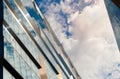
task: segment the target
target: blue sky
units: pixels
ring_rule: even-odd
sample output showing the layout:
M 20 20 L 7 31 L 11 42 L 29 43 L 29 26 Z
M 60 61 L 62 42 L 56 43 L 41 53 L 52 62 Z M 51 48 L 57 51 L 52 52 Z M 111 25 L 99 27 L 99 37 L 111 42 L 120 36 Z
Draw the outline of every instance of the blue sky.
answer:
M 66 0 L 35 0 L 39 3 L 39 7 L 41 8 L 42 13 L 47 14 L 48 10 L 51 12 L 52 12 L 57 15 L 59 15 L 59 17 L 55 19 L 61 24 L 62 24 L 63 29 L 63 33 L 67 36 L 65 37 L 68 38 L 73 34 L 69 31 L 69 28 L 70 26 L 69 27 L 70 23 L 68 21 L 68 17 L 69 17 L 71 13 L 74 13 L 77 11 L 81 12 L 83 9 L 85 7 L 89 5 L 95 4 L 94 3 L 94 1 L 91 1 L 87 3 L 83 1 L 85 0 L 74 0 L 68 1 L 68 4 Z M 73 12 L 70 13 L 68 12 L 64 12 L 64 9 L 63 9 L 59 7 L 59 11 L 57 11 L 49 9 L 49 6 L 53 5 L 55 7 L 61 4 L 61 2 L 66 3 L 67 3 L 68 6 L 71 6 L 71 11 Z
M 61 42 L 65 48 L 65 49 L 76 67 L 82 79 L 120 79 L 120 53 L 118 49 L 114 34 L 112 28 L 107 12 L 105 5 L 103 0 L 37 0 L 41 9 L 41 10 L 47 18 L 47 19 Z

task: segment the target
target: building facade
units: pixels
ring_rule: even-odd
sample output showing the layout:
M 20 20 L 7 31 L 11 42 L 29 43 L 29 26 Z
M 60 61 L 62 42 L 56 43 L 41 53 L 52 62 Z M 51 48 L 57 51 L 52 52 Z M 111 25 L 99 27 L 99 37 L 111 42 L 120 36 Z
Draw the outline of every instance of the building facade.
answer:
M 46 79 L 80 79 L 80 77 L 78 73 L 65 52 L 63 47 L 57 38 L 49 24 L 44 16 L 41 12 L 38 6 L 37 0 L 3 0 L 3 10 L 4 14 L 3 23 L 3 32 L 4 48 L 4 52 L 1 56 L 0 64 L 2 65 L 1 74 L 0 79 Z
M 115 35 L 118 46 L 118 47 L 120 51 L 120 0 L 104 0 L 105 2 L 106 7 L 108 12 L 109 18 L 111 22 L 112 27 Z

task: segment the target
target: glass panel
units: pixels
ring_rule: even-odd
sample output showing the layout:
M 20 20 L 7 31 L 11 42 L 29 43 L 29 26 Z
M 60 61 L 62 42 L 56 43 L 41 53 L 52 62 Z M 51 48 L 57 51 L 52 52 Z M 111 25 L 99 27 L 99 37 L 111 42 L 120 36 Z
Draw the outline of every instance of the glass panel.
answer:
M 49 79 L 57 79 L 57 77 L 55 73 L 45 58 L 45 62 L 44 60 L 45 64 L 46 70 L 48 78 Z
M 112 26 L 116 39 L 118 45 L 119 51 L 120 49 L 120 8 L 116 5 L 115 4 L 114 2 L 113 4 L 112 0 L 106 0 L 105 1 L 105 3 L 108 13 Z M 117 0 L 113 0 L 114 1 L 116 1 L 117 3 Z M 118 0 L 118 2 L 120 2 L 120 0 Z M 120 3 L 118 3 L 118 4 L 119 4 Z
M 31 67 L 28 65 L 28 62 L 25 62 L 25 59 L 21 55 L 18 54 L 18 52 L 11 45 L 9 42 L 6 41 L 6 39 L 4 39 L 5 41 L 4 42 L 8 44 L 4 47 L 4 52 L 6 56 L 5 58 L 25 79 L 29 79 L 28 77 L 31 76 L 32 74 L 30 74 L 28 75 L 30 69 L 30 73 L 33 73 L 36 76 L 36 78 L 34 78 L 34 79 L 39 79 L 39 73 L 38 73 L 38 70 L 35 69 L 35 66 L 34 67 Z M 8 45 L 11 49 L 8 49 Z M 12 52 L 8 50 L 14 50 Z M 12 56 L 11 55 L 10 52 L 13 53 Z M 32 62 L 30 62 L 32 66 Z M 35 69 L 35 70 L 34 69 Z M 28 71 L 27 71 L 28 70 Z M 32 78 L 33 79 L 33 78 Z
M 39 64 L 39 59 L 38 55 L 39 57 L 39 52 L 36 48 L 36 47 L 30 39 L 26 34 L 23 29 L 22 27 L 21 29 L 21 27 L 15 19 L 16 18 L 12 18 L 14 17 L 10 14 L 12 12 L 8 11 L 8 10 L 5 6 L 4 9 L 5 7 L 4 12 L 4 18 L 12 29 L 17 35 L 24 44 L 26 46 L 33 56 L 38 62 Z
M 3 67 L 3 79 L 15 79 L 7 70 Z
M 31 0 L 21 0 L 24 7 L 23 10 L 25 13 L 23 17 L 22 13 L 19 10 L 15 3 L 14 4 L 14 0 L 8 0 L 10 4 L 13 9 L 17 14 L 18 18 L 16 20 L 11 13 L 6 7 L 4 4 L 4 18 L 7 22 L 11 28 L 17 35 L 24 44 L 28 49 L 34 57 L 38 62 L 39 64 L 39 53 L 41 53 L 33 42 L 29 37 L 21 26 L 21 25 L 18 21 L 18 20 L 24 24 L 30 32 L 34 38 L 40 46 L 49 59 L 56 68 L 57 64 L 55 60 L 48 49 L 43 42 L 38 36 L 33 29 L 33 27 L 31 27 L 31 25 L 28 20 L 32 21 L 34 26 L 34 27 L 38 28 L 35 30 L 39 32 L 37 33 L 41 33 L 39 31 L 41 27 L 45 27 L 45 26 L 42 19 L 41 18 L 37 13 L 34 8 Z M 39 76 L 38 70 L 37 68 L 26 54 L 23 50 L 13 38 L 7 33 L 5 29 L 3 29 L 5 39 L 4 44 L 5 45 L 4 48 L 5 53 L 4 56 L 9 63 L 26 79 L 37 79 L 41 78 Z M 46 59 L 45 60 L 45 65 L 47 73 L 49 79 L 57 79 L 56 75 L 55 73 Z M 44 34 L 41 32 L 42 37 L 47 44 L 50 49 L 54 55 L 57 59 L 60 64 L 61 64 L 63 69 L 68 73 L 64 66 L 64 63 L 63 65 L 60 58 L 59 60 L 59 57 L 55 52 L 53 48 L 51 46 Z M 59 47 L 55 41 L 53 39 L 52 34 L 50 34 L 45 28 L 44 30 L 46 34 L 49 38 L 53 45 L 56 44 L 57 47 Z M 67 79 L 63 72 L 63 79 Z M 57 50 L 58 53 L 63 52 L 58 50 Z M 26 20 L 24 16 L 28 17 L 27 18 Z M 68 64 L 66 60 L 65 58 L 66 63 Z

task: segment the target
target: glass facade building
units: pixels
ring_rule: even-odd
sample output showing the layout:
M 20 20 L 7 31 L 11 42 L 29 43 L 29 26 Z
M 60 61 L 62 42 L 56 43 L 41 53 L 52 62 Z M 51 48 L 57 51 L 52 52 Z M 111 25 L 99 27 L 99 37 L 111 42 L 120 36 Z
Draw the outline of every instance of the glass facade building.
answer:
M 108 12 L 109 18 L 111 22 L 112 27 L 115 35 L 118 46 L 118 47 L 120 51 L 120 0 L 105 0 L 105 4 Z
M 78 73 L 73 65 L 70 60 L 70 59 L 65 52 L 63 47 L 55 35 L 52 29 L 44 16 L 41 12 L 38 6 L 40 6 L 37 4 L 37 0 L 3 0 L 3 10 L 4 14 L 3 23 L 3 31 L 4 49 L 4 53 L 5 54 L 1 55 L 1 64 L 3 68 L 1 72 L 3 71 L 2 75 L 0 79 L 46 79 L 81 79 Z

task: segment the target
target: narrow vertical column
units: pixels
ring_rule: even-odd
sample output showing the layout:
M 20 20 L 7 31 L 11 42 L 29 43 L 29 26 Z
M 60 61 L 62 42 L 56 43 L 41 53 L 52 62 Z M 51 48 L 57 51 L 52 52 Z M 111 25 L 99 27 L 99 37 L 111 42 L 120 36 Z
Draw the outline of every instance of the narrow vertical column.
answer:
M 3 79 L 3 68 L 2 64 L 4 55 L 3 48 L 3 29 L 2 25 L 3 21 L 3 4 L 2 0 L 0 0 L 0 79 Z
M 47 76 L 46 69 L 45 68 L 44 59 L 42 55 L 40 55 L 39 58 L 40 62 L 42 67 L 39 69 L 40 73 L 40 75 L 41 79 L 48 79 Z

